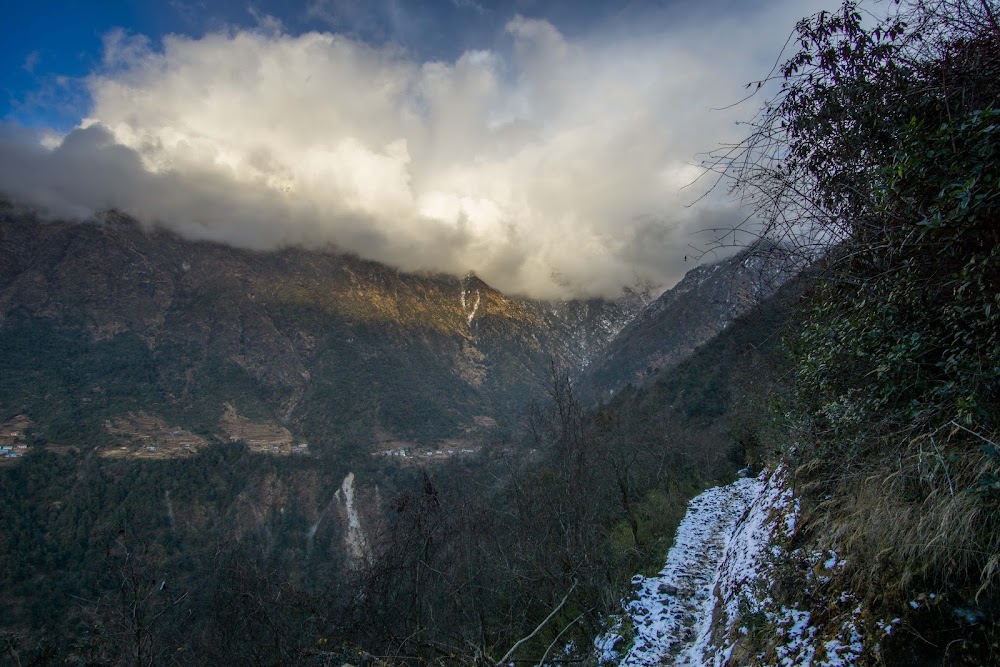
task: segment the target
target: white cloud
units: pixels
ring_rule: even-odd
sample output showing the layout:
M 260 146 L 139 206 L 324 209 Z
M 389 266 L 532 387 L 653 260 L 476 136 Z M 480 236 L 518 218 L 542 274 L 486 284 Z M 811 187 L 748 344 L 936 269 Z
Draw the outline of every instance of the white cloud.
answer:
M 23 62 L 22 69 L 30 74 L 34 73 L 35 69 L 42 58 L 40 53 L 38 50 L 34 50 L 28 53 Z
M 270 19 L 260 30 L 209 34 L 199 39 L 170 35 L 157 50 L 144 38 L 115 33 L 106 38 L 105 68 L 88 79 L 94 106 L 88 118 L 53 151 L 8 128 L 0 138 L 0 188 L 55 215 L 80 217 L 111 206 L 190 235 L 258 248 L 290 244 L 335 245 L 406 269 L 473 270 L 501 289 L 549 297 L 567 292 L 609 293 L 638 276 L 670 284 L 688 268 L 680 261 L 699 228 L 738 216 L 732 204 L 713 201 L 691 210 L 683 205 L 694 197 L 678 189 L 692 178 L 694 155 L 738 134 L 731 121 L 749 116 L 753 107 L 709 112 L 738 98 L 746 81 L 764 75 L 804 5 L 789 0 L 752 13 L 719 18 L 694 33 L 690 24 L 634 41 L 570 40 L 549 23 L 516 17 L 506 25 L 511 48 L 467 52 L 453 62 L 416 62 L 395 46 L 374 47 L 349 37 L 325 33 L 287 35 Z

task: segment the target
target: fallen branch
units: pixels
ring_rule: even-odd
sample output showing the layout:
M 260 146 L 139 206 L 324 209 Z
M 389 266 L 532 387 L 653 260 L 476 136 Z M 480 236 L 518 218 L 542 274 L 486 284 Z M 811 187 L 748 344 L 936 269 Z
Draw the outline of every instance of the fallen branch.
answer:
M 496 663 L 496 667 L 504 667 L 511 656 L 515 653 L 517 649 L 537 635 L 546 624 L 560 611 L 567 601 L 578 583 L 575 580 L 570 589 L 559 604 L 530 634 L 516 642 L 504 656 Z
M 549 654 L 562 635 L 573 625 L 582 618 L 583 618 L 586 612 L 579 615 L 572 621 L 564 627 L 560 631 L 554 640 L 550 643 L 541 659 L 537 661 L 538 667 L 542 667 L 543 664 L 545 664 Z M 569 662 L 571 661 L 556 660 L 552 660 L 551 663 Z

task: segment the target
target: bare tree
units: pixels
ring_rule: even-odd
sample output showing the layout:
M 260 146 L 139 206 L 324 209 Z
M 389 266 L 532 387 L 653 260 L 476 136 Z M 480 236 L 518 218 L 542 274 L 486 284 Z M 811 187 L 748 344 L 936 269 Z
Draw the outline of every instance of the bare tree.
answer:
M 92 608 L 103 638 L 102 652 L 112 665 L 140 667 L 150 667 L 163 662 L 163 655 L 178 647 L 171 647 L 169 639 L 181 630 L 189 595 L 187 590 L 176 591 L 158 567 L 158 561 L 149 545 L 132 543 L 123 529 L 106 553 L 110 591 L 102 596 Z

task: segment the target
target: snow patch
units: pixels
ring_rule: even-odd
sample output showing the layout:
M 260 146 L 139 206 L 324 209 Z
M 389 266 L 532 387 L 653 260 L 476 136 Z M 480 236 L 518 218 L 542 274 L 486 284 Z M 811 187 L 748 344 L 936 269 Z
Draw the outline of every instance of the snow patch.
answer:
M 735 526 L 750 504 L 761 492 L 764 483 L 758 479 L 742 479 L 728 486 L 711 488 L 690 501 L 686 515 L 679 526 L 664 567 L 656 577 L 646 578 L 638 575 L 632 580 L 636 598 L 623 605 L 623 613 L 609 631 L 599 637 L 595 643 L 601 662 L 615 662 L 627 666 L 658 665 L 668 660 L 675 665 L 701 665 L 700 646 L 693 640 L 710 631 L 715 600 L 713 593 L 719 574 L 719 568 Z M 622 636 L 630 626 L 635 637 L 622 656 L 619 650 L 624 641 Z
M 477 312 L 480 305 L 481 299 L 481 293 L 477 288 L 475 301 L 470 312 L 467 317 L 467 323 L 470 327 Z
M 461 281 L 460 299 L 462 310 L 466 317 L 467 325 L 471 327 L 473 320 L 477 313 L 481 300 L 481 292 L 477 287 L 475 290 L 475 298 L 470 307 L 470 297 L 472 293 L 472 273 Z
M 814 623 L 810 611 L 778 604 L 769 594 L 779 565 L 792 559 L 807 563 L 806 587 L 824 584 L 845 566 L 845 561 L 832 551 L 803 554 L 801 550 L 791 551 L 789 545 L 798 521 L 799 503 L 789 487 L 787 471 L 780 467 L 772 473 L 706 491 L 690 502 L 664 567 L 657 577 L 633 579 L 634 597 L 623 603 L 623 614 L 613 619 L 613 625 L 594 642 L 600 662 L 642 666 L 662 665 L 727 667 L 746 662 L 733 656 L 736 646 L 763 632 L 768 640 L 778 642 L 774 652 L 781 667 L 849 667 L 856 664 L 864 648 L 859 622 L 862 607 L 846 592 L 835 605 L 842 610 L 837 621 L 820 629 Z M 891 632 L 892 623 L 887 623 L 884 632 Z

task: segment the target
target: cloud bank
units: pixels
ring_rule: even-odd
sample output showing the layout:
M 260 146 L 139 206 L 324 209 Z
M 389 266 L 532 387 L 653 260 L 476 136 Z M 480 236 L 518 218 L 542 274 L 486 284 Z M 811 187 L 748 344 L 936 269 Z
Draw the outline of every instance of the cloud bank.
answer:
M 418 62 L 399 47 L 373 45 L 332 33 L 285 34 L 278 22 L 262 22 L 259 29 L 216 32 L 197 39 L 172 35 L 155 47 L 147 39 L 113 32 L 105 40 L 104 67 L 87 78 L 93 108 L 77 129 L 62 137 L 47 137 L 9 126 L 0 130 L 0 192 L 54 217 L 83 218 L 112 207 L 191 237 L 264 250 L 291 245 L 334 246 L 408 270 L 473 271 L 502 290 L 542 297 L 612 293 L 638 278 L 670 285 L 689 267 L 681 259 L 702 229 L 741 218 L 734 203 L 712 199 L 687 209 L 697 193 L 680 190 L 696 176 L 695 155 L 739 134 L 732 120 L 749 116 L 753 107 L 709 111 L 738 99 L 747 81 L 765 75 L 796 18 L 809 9 L 791 1 L 702 23 L 680 21 L 652 39 L 567 39 L 551 23 L 514 16 L 496 48 L 467 51 L 452 62 Z

